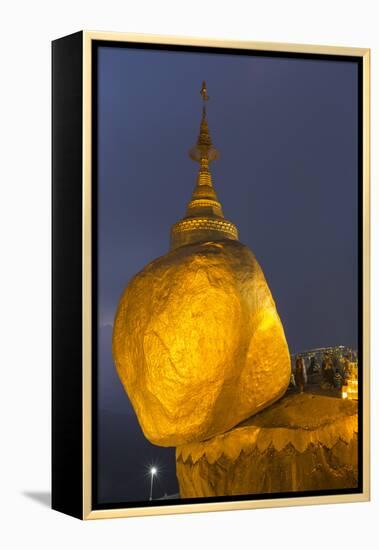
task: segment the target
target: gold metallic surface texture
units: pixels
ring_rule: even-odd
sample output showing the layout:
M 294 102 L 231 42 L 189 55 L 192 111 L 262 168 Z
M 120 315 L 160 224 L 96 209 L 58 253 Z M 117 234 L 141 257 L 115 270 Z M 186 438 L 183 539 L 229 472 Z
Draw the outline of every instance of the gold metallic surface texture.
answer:
M 286 397 L 232 430 L 204 442 L 185 445 L 177 449 L 177 474 L 182 498 L 268 493 L 330 489 L 352 489 L 358 486 L 358 460 L 357 437 L 358 428 L 357 403 L 338 398 L 307 394 L 294 394 Z
M 227 430 L 278 399 L 287 390 L 290 374 L 290 359 L 284 331 L 270 291 L 260 266 L 251 251 L 238 241 L 226 240 L 216 242 L 200 243 L 181 247 L 152 262 L 132 279 L 122 296 L 114 323 L 113 352 L 118 373 L 136 412 L 145 436 L 153 443 L 164 446 L 175 446 L 192 441 L 200 441 Z
M 203 108 L 198 139 L 195 146 L 190 149 L 189 154 L 190 158 L 199 163 L 199 171 L 196 184 L 184 218 L 171 227 L 171 250 L 192 243 L 227 239 L 238 240 L 238 231 L 236 226 L 231 222 L 225 219 L 222 208 L 213 185 L 211 172 L 209 166 L 211 162 L 219 158 L 219 151 L 213 147 L 207 120 L 205 102 L 209 100 L 205 81 L 200 92 L 203 99 Z

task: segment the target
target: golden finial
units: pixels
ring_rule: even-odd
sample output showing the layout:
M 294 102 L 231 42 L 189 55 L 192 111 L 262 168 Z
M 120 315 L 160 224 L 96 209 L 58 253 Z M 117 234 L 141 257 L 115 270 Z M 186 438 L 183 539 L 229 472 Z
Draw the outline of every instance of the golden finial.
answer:
M 200 93 L 203 99 L 203 101 L 207 101 L 209 100 L 209 96 L 207 94 L 206 82 L 204 80 L 202 83 L 202 87 Z
M 203 109 L 199 135 L 196 145 L 189 151 L 190 158 L 198 162 L 206 159 L 209 163 L 210 162 L 219 158 L 219 153 L 217 149 L 213 147 L 212 142 L 210 135 L 207 121 L 206 116 L 206 109 L 205 102 L 210 99 L 207 93 L 206 82 L 203 80 L 201 89 L 200 94 L 203 100 Z

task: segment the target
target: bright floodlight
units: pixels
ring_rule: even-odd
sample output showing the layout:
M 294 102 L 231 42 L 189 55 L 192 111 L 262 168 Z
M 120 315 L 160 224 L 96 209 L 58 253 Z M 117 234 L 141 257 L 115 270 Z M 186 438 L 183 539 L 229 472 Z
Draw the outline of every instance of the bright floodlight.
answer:
M 152 500 L 153 496 L 153 483 L 154 477 L 157 472 L 157 468 L 154 466 L 153 465 L 150 469 L 151 478 L 150 479 L 150 495 L 149 500 Z

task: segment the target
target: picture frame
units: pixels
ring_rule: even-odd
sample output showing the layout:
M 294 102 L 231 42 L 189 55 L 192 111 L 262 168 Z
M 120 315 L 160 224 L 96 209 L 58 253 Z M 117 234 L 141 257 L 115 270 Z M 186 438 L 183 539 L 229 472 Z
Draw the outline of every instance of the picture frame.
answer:
M 361 48 L 218 40 L 214 39 L 87 31 L 82 31 L 53 41 L 52 46 L 52 208 L 53 216 L 52 369 L 52 508 L 80 519 L 94 519 L 166 514 L 367 501 L 370 497 L 370 384 L 370 49 Z M 257 57 L 263 62 L 268 59 L 339 62 L 348 61 L 356 65 L 357 101 L 356 112 L 346 111 L 346 118 L 357 117 L 357 153 L 356 198 L 358 245 L 355 251 L 358 270 L 356 289 L 358 305 L 357 310 L 358 401 L 358 434 L 357 438 L 358 480 L 353 488 L 273 493 L 220 495 L 165 499 L 149 499 L 147 494 L 138 501 L 118 500 L 99 502 L 97 485 L 99 470 L 97 434 L 99 424 L 97 363 L 98 353 L 98 276 L 99 203 L 103 199 L 99 189 L 99 118 L 100 114 L 98 88 L 101 76 L 99 72 L 99 48 L 131 50 L 181 54 L 196 53 L 211 56 Z M 204 82 L 201 88 L 203 101 L 211 98 L 208 109 L 217 90 L 206 89 Z M 155 472 L 153 465 L 146 480 L 147 492 L 150 481 L 152 490 Z M 132 81 L 142 77 L 142 72 L 127 75 Z M 199 445 L 208 440 L 209 435 L 200 437 Z M 216 435 L 230 431 L 230 424 L 223 431 L 215 431 Z M 164 220 L 168 227 L 175 219 Z

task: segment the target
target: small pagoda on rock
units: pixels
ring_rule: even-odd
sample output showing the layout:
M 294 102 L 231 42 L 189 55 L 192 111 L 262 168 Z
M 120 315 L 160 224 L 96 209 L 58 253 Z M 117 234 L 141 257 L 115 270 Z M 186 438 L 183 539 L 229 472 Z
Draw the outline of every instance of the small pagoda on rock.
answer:
M 238 240 L 238 231 L 236 226 L 231 222 L 225 219 L 222 208 L 215 191 L 209 166 L 211 162 L 219 158 L 219 152 L 212 144 L 206 116 L 206 103 L 209 99 L 205 82 L 203 82 L 201 92 L 203 103 L 202 116 L 197 144 L 189 150 L 189 157 L 200 164 L 197 182 L 187 209 L 185 217 L 171 227 L 171 249 L 175 249 L 181 246 L 197 242 L 227 239 Z

